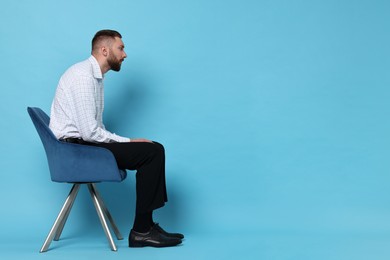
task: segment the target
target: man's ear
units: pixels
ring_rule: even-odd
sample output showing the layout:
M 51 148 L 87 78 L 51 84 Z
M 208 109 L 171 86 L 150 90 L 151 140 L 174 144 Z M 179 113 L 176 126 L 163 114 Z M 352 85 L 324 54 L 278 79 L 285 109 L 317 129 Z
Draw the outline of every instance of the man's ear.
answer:
M 108 49 L 104 46 L 101 47 L 101 52 L 103 56 L 107 57 L 108 55 Z

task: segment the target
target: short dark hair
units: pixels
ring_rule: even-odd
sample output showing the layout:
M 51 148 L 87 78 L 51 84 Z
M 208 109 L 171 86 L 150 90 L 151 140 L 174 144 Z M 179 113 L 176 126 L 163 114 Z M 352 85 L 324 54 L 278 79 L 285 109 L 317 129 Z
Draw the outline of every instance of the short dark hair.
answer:
M 92 40 L 92 53 L 97 46 L 98 48 L 98 44 L 104 40 L 111 39 L 115 40 L 115 37 L 122 38 L 122 35 L 118 32 L 114 30 L 104 29 L 106 30 L 101 30 L 96 33 Z

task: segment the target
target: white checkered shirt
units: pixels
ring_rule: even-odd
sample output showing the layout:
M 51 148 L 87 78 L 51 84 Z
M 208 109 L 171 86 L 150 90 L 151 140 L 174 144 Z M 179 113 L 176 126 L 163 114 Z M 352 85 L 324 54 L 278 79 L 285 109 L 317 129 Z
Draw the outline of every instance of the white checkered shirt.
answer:
M 92 55 L 86 60 L 76 64 L 71 67 L 64 73 L 60 79 L 52 105 L 51 112 L 50 128 L 58 139 L 71 138 L 81 138 L 86 141 L 93 142 L 129 142 L 129 138 L 119 136 L 106 130 L 102 121 L 104 105 L 104 95 L 103 76 L 97 60 Z

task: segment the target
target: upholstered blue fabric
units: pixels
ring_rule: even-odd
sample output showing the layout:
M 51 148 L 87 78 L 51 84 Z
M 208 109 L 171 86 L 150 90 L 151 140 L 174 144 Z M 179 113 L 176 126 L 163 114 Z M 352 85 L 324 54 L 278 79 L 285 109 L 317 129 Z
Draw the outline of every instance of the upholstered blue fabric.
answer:
M 28 112 L 43 143 L 47 158 L 52 181 L 59 182 L 79 183 L 108 181 L 119 182 L 126 178 L 126 171 L 118 168 L 116 161 L 112 153 L 107 149 L 99 147 L 62 142 L 57 139 L 49 128 L 50 117 L 39 108 L 34 108 L 28 107 Z

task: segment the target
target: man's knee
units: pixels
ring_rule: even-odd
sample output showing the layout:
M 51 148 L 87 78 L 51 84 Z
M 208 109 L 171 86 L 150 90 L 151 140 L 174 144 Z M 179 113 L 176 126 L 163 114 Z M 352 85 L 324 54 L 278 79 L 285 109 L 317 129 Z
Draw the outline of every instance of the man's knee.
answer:
M 153 142 L 156 146 L 159 151 L 164 154 L 165 154 L 165 149 L 163 145 L 157 142 L 154 142 L 153 140 Z

